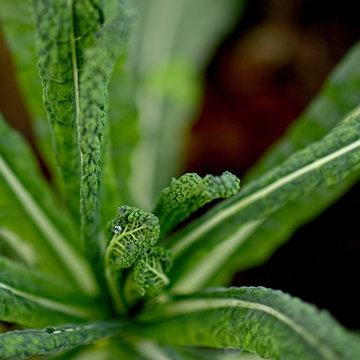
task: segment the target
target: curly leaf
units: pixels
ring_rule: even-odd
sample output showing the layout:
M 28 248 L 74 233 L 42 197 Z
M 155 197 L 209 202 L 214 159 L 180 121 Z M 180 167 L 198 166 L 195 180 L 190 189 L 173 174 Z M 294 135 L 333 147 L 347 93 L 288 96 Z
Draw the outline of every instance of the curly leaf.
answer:
M 351 114 L 338 126 L 321 140 L 296 153 L 283 163 L 249 184 L 236 196 L 217 205 L 201 218 L 176 235 L 171 245 L 174 261 L 173 275 L 175 291 L 188 291 L 197 289 L 205 284 L 233 254 L 256 228 L 260 225 L 264 218 L 290 201 L 302 198 L 309 194 L 321 184 L 329 186 L 342 181 L 348 174 L 360 168 L 360 109 L 358 108 Z
M 140 317 L 141 326 L 139 326 L 138 333 L 160 342 L 172 345 L 237 348 L 254 352 L 262 357 L 274 360 L 352 360 L 360 357 L 360 344 L 354 336 L 349 333 L 326 312 L 281 292 L 263 288 L 244 287 L 227 289 L 223 288 L 204 291 L 196 294 L 176 298 L 149 310 Z
M 303 148 L 313 141 L 318 140 L 334 127 L 347 113 L 357 106 L 360 92 L 360 70 L 358 64 L 360 60 L 360 43 L 357 43 L 333 70 L 321 90 L 304 112 L 290 127 L 282 138 L 271 147 L 245 177 L 243 184 L 259 176 L 288 158 L 292 153 Z M 298 227 L 311 220 L 339 198 L 359 179 L 359 174 L 354 174 L 331 186 L 321 185 L 309 195 L 300 200 L 290 202 L 270 216 L 245 238 L 241 247 L 214 276 L 209 285 L 223 284 L 229 282 L 235 271 L 255 266 L 263 262 L 284 242 L 290 238 L 293 233 Z
M 41 330 L 30 329 L 30 330 L 19 330 L 8 332 L 4 334 L 0 334 L 0 358 L 6 360 L 18 360 L 27 358 L 33 355 L 44 355 L 51 354 L 70 349 L 76 346 L 90 343 L 100 339 L 103 339 L 124 333 L 125 322 L 118 322 L 110 323 L 100 322 L 83 325 L 65 325 L 56 327 L 50 326 Z
M 234 175 L 229 172 L 225 172 L 220 176 L 206 175 L 203 179 L 195 173 L 189 173 L 182 176 L 178 179 L 173 178 L 170 186 L 165 188 L 161 194 L 153 213 L 159 218 L 161 233 L 160 237 L 162 237 L 177 225 L 198 209 L 215 199 L 224 198 L 228 198 L 236 194 L 239 190 L 239 186 L 240 180 Z
M 121 295 L 120 282 L 122 274 L 122 270 L 131 267 L 142 253 L 144 253 L 155 244 L 159 236 L 160 231 L 158 218 L 154 215 L 137 208 L 128 206 L 123 206 L 118 208 L 118 214 L 116 218 L 107 225 L 106 229 L 109 236 L 109 239 L 105 254 L 105 274 L 107 282 L 115 307 L 119 313 L 123 313 L 125 308 L 124 302 Z
M 134 263 L 141 252 L 147 250 L 150 246 L 154 245 L 158 238 L 160 229 L 159 228 L 159 222 L 156 216 L 137 208 L 128 206 L 123 206 L 118 209 L 118 214 L 116 218 L 107 225 L 107 231 L 110 237 L 105 256 L 105 263 L 106 265 L 116 269 L 122 269 L 129 268 Z
M 182 149 L 191 118 L 199 102 L 201 89 L 200 79 L 210 56 L 225 34 L 230 30 L 244 7 L 244 1 L 236 0 L 178 0 L 174 1 L 162 0 L 136 0 L 135 4 L 139 7 L 139 24 L 134 35 L 131 64 L 134 69 L 136 85 L 136 96 L 139 107 L 139 126 L 140 138 L 133 159 L 133 169 L 130 181 L 131 190 L 137 205 L 146 209 L 152 209 L 160 192 L 173 176 L 178 174 Z M 195 28 L 197 36 L 193 36 Z
M 166 274 L 172 265 L 170 252 L 161 247 L 152 247 L 141 255 L 136 262 L 134 266 L 134 279 L 139 288 L 140 294 L 142 297 L 146 293 L 151 296 L 157 296 L 162 290 L 165 287 L 169 284 L 169 280 Z

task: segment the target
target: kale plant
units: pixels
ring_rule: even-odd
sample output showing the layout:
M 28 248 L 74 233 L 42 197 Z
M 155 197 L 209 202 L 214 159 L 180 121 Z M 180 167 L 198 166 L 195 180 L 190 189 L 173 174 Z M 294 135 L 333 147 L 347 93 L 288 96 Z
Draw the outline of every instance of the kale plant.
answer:
M 189 174 L 170 180 L 177 172 L 176 166 L 186 126 L 184 122 L 194 107 L 198 92 L 198 78 L 207 55 L 241 10 L 241 2 L 234 0 L 136 0 L 136 6 L 129 0 L 0 0 L 2 24 L 18 71 L 17 76 L 37 134 L 37 144 L 52 174 L 51 184 L 43 177 L 33 151 L 22 137 L 0 118 L 0 235 L 3 251 L 0 261 L 0 320 L 16 324 L 17 329 L 0 335 L 0 359 L 22 359 L 35 355 L 61 359 L 223 359 L 227 358 L 289 360 L 352 360 L 360 358 L 359 336 L 343 328 L 330 314 L 280 291 L 259 287 L 225 288 L 234 272 L 263 262 L 295 228 L 325 208 L 357 180 L 360 166 L 359 45 L 339 64 L 315 99 L 282 140 L 270 150 L 248 175 L 239 191 L 240 181 L 226 170 L 221 176 Z M 218 203 L 191 222 L 188 216 L 216 198 Z M 218 349 L 239 349 L 244 351 L 230 355 Z M 133 30 L 135 34 L 127 48 L 126 43 Z

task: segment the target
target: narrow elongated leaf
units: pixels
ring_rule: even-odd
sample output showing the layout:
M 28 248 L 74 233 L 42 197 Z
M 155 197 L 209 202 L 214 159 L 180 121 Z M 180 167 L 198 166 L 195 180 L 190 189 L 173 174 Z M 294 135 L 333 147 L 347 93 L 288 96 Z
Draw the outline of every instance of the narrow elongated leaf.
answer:
M 129 35 L 134 19 L 134 13 L 129 1 L 123 0 L 118 1 L 117 13 L 113 13 L 114 17 L 104 24 L 103 28 L 96 34 L 96 45 L 85 50 L 85 61 L 82 66 L 82 70 L 79 80 L 80 87 L 78 128 L 80 152 L 82 161 L 81 168 L 81 210 L 83 233 L 83 237 L 87 244 L 91 259 L 97 259 L 102 249 L 95 245 L 98 240 L 99 224 L 98 196 L 99 192 L 100 161 L 102 146 L 103 129 L 106 118 L 108 99 L 107 87 L 114 63 L 122 50 L 125 42 Z
M 40 58 L 39 67 L 44 86 L 45 104 L 54 133 L 59 163 L 62 169 L 65 181 L 69 187 L 69 197 L 78 203 L 79 195 L 79 184 L 81 184 L 80 203 L 83 239 L 90 257 L 98 263 L 103 245 L 99 236 L 99 185 L 103 134 L 108 102 L 107 87 L 114 62 L 121 51 L 133 21 L 133 12 L 129 2 L 125 0 L 107 3 L 113 12 L 107 12 L 101 1 L 86 1 L 82 2 L 68 1 L 48 1 L 36 0 L 35 5 L 35 15 L 39 40 L 39 50 Z
M 20 88 L 26 109 L 31 120 L 32 130 L 34 134 L 34 141 L 41 153 L 42 157 L 51 171 L 52 179 L 61 191 L 64 185 L 60 176 L 53 149 L 52 137 L 43 103 L 43 95 L 41 81 L 38 74 L 38 70 L 37 66 L 38 58 L 35 47 L 35 27 L 33 21 L 33 10 L 31 1 L 13 0 L 1 0 L 0 3 L 1 10 L 0 15 L 1 25 L 8 48 L 11 54 L 15 71 L 14 75 Z
M 119 201 L 117 205 L 135 205 L 130 193 L 129 177 L 132 171 L 131 160 L 131 156 L 138 141 L 138 115 L 135 100 L 135 81 L 129 70 L 128 58 L 122 57 L 115 65 L 109 86 L 109 122 L 110 132 L 111 154 L 117 187 L 119 195 Z
M 101 313 L 101 308 L 95 306 L 92 299 L 86 298 L 73 288 L 68 287 L 57 278 L 46 275 L 42 272 L 36 271 L 19 263 L 0 257 L 0 320 L 18 323 L 22 325 L 40 327 L 50 324 L 60 324 L 66 322 L 98 318 Z
M 360 357 L 360 344 L 353 335 L 349 333 L 325 311 L 320 311 L 313 306 L 281 292 L 263 288 L 239 288 L 207 290 L 197 294 L 179 297 L 148 311 L 141 319 L 142 324 L 139 328 L 139 333 L 147 336 L 160 342 L 175 345 L 239 348 L 254 352 L 263 357 L 275 360 L 352 360 Z
M 304 197 L 322 184 L 331 185 L 341 181 L 350 173 L 359 169 L 360 165 L 360 109 L 358 108 L 338 126 L 321 140 L 296 153 L 281 165 L 275 168 L 243 188 L 237 196 L 221 203 L 195 222 L 176 235 L 171 246 L 174 259 L 174 270 L 172 275 L 175 280 L 174 290 L 184 292 L 197 289 L 205 284 L 219 269 L 261 223 L 263 219 L 290 201 Z
M 18 360 L 27 358 L 33 355 L 42 355 L 51 354 L 69 349 L 79 345 L 86 344 L 102 339 L 117 335 L 125 331 L 124 328 L 125 322 L 103 323 L 93 323 L 85 325 L 67 325 L 56 327 L 51 326 L 41 330 L 37 330 L 33 329 L 29 330 L 13 331 L 0 335 L 0 358 L 6 360 Z
M 100 205 L 101 227 L 104 228 L 114 215 L 115 211 L 118 207 L 120 203 L 120 198 L 117 184 L 116 180 L 115 171 L 114 165 L 112 157 L 112 146 L 110 140 L 109 133 L 109 129 L 107 126 L 105 129 L 103 158 L 101 165 L 102 171 L 100 181 L 101 185 L 100 190 Z
M 115 338 L 102 339 L 104 340 L 92 344 L 80 346 L 64 352 L 56 354 L 45 358 L 60 360 L 103 360 L 118 359 L 129 360 L 133 359 L 140 360 L 146 359 L 141 356 L 127 343 L 122 341 L 123 339 L 119 337 L 113 337 Z
M 360 90 L 360 70 L 358 64 L 360 60 L 360 44 L 358 43 L 335 68 L 319 93 L 305 111 L 276 144 L 270 148 L 244 179 L 245 183 L 255 178 L 284 161 L 294 152 L 303 148 L 311 142 L 319 139 L 323 136 L 349 112 L 358 105 Z M 206 286 L 212 286 L 222 284 L 230 280 L 235 271 L 258 265 L 267 259 L 277 247 L 287 240 L 298 227 L 314 218 L 347 191 L 359 178 L 359 174 L 355 173 L 332 186 L 320 186 L 308 196 L 300 200 L 290 202 L 274 213 L 244 239 L 239 249 L 214 276 Z
M 177 1 L 159 0 L 136 0 L 135 2 L 139 9 L 139 24 L 133 42 L 132 62 L 136 78 L 136 92 L 139 108 L 139 124 L 140 138 L 133 161 L 133 170 L 130 181 L 132 193 L 136 201 L 136 205 L 146 209 L 152 209 L 159 194 L 173 176 L 179 176 L 180 153 L 183 149 L 184 137 L 194 110 L 199 102 L 200 78 L 212 52 L 223 36 L 233 25 L 243 6 L 243 1 L 235 0 L 218 1 L 214 0 L 181 0 Z
M 68 273 L 78 283 L 81 289 L 94 293 L 96 286 L 89 265 L 75 249 L 78 244 L 79 235 L 75 226 L 67 214 L 62 211 L 54 200 L 51 191 L 41 175 L 30 149 L 21 137 L 7 126 L 0 115 L 0 202 L 2 211 L 0 213 L 0 225 L 16 233 L 26 241 L 30 241 L 41 255 L 38 260 L 44 262 L 39 267 L 58 274 Z
M 144 340 L 137 342 L 136 347 L 137 351 L 147 360 L 261 360 L 261 358 L 256 355 L 236 349 L 211 349 L 183 347 L 172 347 L 159 344 L 153 341 Z
M 280 164 L 295 152 L 302 149 L 311 143 L 319 140 L 324 136 L 348 114 L 359 105 L 360 81 L 360 70 L 358 64 L 360 60 L 360 42 L 358 42 L 335 67 L 331 72 L 324 84 L 322 88 L 300 116 L 289 128 L 285 134 L 272 146 L 245 176 L 244 182 L 248 182 L 260 176 L 269 170 Z
M 10 230 L 4 227 L 0 227 L 0 240 L 1 246 L 4 242 L 8 246 L 4 246 L 8 249 L 7 253 L 6 250 L 7 256 L 11 256 L 16 257 L 28 265 L 35 267 L 39 260 L 34 248 L 29 244 L 23 241 L 17 234 Z M 2 251 L 4 247 L 2 246 Z

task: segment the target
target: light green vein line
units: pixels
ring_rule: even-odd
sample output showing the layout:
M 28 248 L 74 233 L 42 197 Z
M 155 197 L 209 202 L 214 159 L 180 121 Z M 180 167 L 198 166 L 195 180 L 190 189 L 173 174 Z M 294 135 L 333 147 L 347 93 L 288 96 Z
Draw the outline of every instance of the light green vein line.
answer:
M 20 258 L 28 265 L 33 266 L 38 262 L 37 254 L 35 252 L 35 248 L 21 239 L 17 234 L 10 230 L 6 228 L 0 227 L 0 239 L 3 239 L 12 249 L 13 253 L 17 253 Z
M 195 266 L 188 269 L 186 271 L 173 285 L 172 291 L 176 293 L 186 293 L 198 290 L 205 285 L 208 280 L 212 277 L 240 245 L 259 227 L 263 220 L 254 221 L 241 226 L 235 234 L 222 241 L 208 253 L 204 257 L 204 258 L 197 262 Z
M 0 283 L 0 289 L 6 290 L 14 295 L 31 301 L 45 307 L 64 313 L 84 319 L 89 318 L 90 314 L 88 311 L 75 307 L 64 304 L 53 300 L 47 299 L 42 297 L 27 293 L 9 286 L 1 282 Z
M 0 154 L 0 172 L 19 201 L 27 212 L 29 216 L 34 222 L 42 233 L 49 244 L 56 252 L 63 264 L 69 271 L 82 289 L 89 294 L 95 294 L 97 290 L 96 284 L 90 268 L 87 262 L 78 254 L 70 246 L 62 235 L 51 222 L 40 207 L 17 178 Z
M 137 95 L 137 101 L 139 109 L 140 131 L 143 136 L 143 141 L 138 144 L 132 158 L 133 170 L 130 178 L 129 185 L 132 193 L 136 201 L 144 208 L 151 209 L 153 205 L 153 200 L 154 183 L 157 177 L 156 170 L 156 164 L 161 141 L 153 141 L 153 137 L 148 134 L 158 134 L 161 129 L 161 117 L 163 110 L 164 100 L 164 96 L 154 95 L 144 88 L 144 86 L 140 86 Z M 147 15 L 139 53 L 139 71 L 141 76 L 145 76 L 149 69 L 160 64 L 164 67 L 168 65 L 171 59 L 171 53 L 177 33 L 182 17 L 186 0 L 169 1 L 151 1 Z M 160 13 L 165 15 L 160 20 L 166 22 L 162 27 L 161 32 L 157 31 L 154 35 L 153 29 L 158 29 L 159 17 Z M 161 46 L 154 54 L 154 41 L 155 37 L 157 42 Z
M 143 357 L 149 360 L 171 360 L 161 347 L 155 343 L 151 341 L 141 341 L 136 344 L 136 348 L 137 352 L 141 354 Z
M 283 186 L 300 177 L 323 166 L 324 165 L 360 147 L 360 140 L 358 140 L 324 157 L 317 160 L 310 164 L 305 166 L 265 187 L 262 189 L 240 200 L 227 208 L 220 211 L 208 220 L 196 228 L 174 245 L 171 250 L 174 257 L 176 257 L 188 247 L 194 243 L 198 238 L 206 233 L 221 222 L 258 200 Z
M 331 348 L 330 348 L 315 336 L 307 331 L 307 330 L 284 314 L 269 306 L 258 303 L 251 302 L 240 300 L 223 298 L 221 299 L 197 299 L 180 301 L 167 305 L 164 309 L 163 316 L 173 316 L 182 314 L 193 313 L 197 311 L 202 311 L 220 308 L 235 307 L 251 309 L 265 312 L 274 317 L 285 324 L 296 333 L 318 353 L 322 356 L 323 359 L 330 360 L 340 360 L 340 359 Z

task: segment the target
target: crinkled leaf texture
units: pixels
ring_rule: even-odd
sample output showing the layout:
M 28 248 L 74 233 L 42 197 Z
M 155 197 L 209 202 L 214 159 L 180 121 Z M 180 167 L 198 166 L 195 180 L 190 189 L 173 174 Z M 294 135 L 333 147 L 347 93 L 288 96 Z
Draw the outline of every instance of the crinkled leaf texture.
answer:
M 182 176 L 178 179 L 173 178 L 170 185 L 163 190 L 160 196 L 153 212 L 159 218 L 160 224 L 160 238 L 162 237 L 177 225 L 188 217 L 197 210 L 213 200 L 223 198 L 228 198 L 236 194 L 239 190 L 239 186 L 240 180 L 234 175 L 226 171 L 220 176 L 214 176 L 209 174 L 202 178 L 195 173 L 188 173 Z
M 118 335 L 124 332 L 125 321 L 123 322 L 106 323 L 102 322 L 83 325 L 67 325 L 56 327 L 50 326 L 41 330 L 37 330 L 33 329 L 29 330 L 13 331 L 0 335 L 0 358 L 4 360 L 18 360 L 27 358 L 33 355 L 43 355 L 52 354 L 61 351 L 67 350 L 79 345 L 91 343 L 99 339 L 103 339 L 112 336 Z
M 214 207 L 203 216 L 175 235 L 170 245 L 174 258 L 174 265 L 172 275 L 174 291 L 186 293 L 204 287 L 207 283 L 239 248 L 264 220 L 268 216 L 290 201 L 301 199 L 309 194 L 319 186 L 330 186 L 340 182 L 351 173 L 359 169 L 360 165 L 360 108 L 357 108 L 340 124 L 322 139 L 295 153 L 280 165 L 274 168 L 242 188 L 238 195 L 222 202 Z
M 189 346 L 215 348 L 226 348 L 246 350 L 272 360 L 352 360 L 360 357 L 360 343 L 355 335 L 348 332 L 325 311 L 320 311 L 312 305 L 303 302 L 279 291 L 258 287 L 222 288 L 205 290 L 196 294 L 163 298 L 158 302 L 152 302 L 137 318 L 136 323 L 127 323 L 123 321 L 112 323 L 95 323 L 87 325 L 68 325 L 56 327 L 50 326 L 42 330 L 34 330 L 12 331 L 0 336 L 0 355 L 2 359 L 22 359 L 28 356 L 38 354 L 50 354 L 111 336 L 121 335 L 123 339 L 134 339 L 134 333 L 138 342 L 141 337 L 176 347 Z M 139 341 L 136 350 L 141 354 L 149 353 L 144 358 L 156 359 L 156 356 L 178 353 L 174 350 L 147 342 Z M 185 352 L 183 357 L 176 355 L 178 359 L 205 358 L 200 355 L 191 357 L 191 352 Z
M 292 154 L 324 136 L 352 110 L 358 105 L 360 90 L 360 69 L 358 65 L 360 61 L 360 43 L 357 43 L 336 66 L 329 76 L 321 90 L 303 113 L 286 132 L 283 137 L 270 148 L 244 178 L 243 185 L 258 177 L 283 162 Z M 292 234 L 298 227 L 314 218 L 344 194 L 359 178 L 359 174 L 356 172 L 341 181 L 331 186 L 324 185 L 319 187 L 301 200 L 292 201 L 271 215 L 252 232 L 247 237 L 239 249 L 214 276 L 208 285 L 223 285 L 229 282 L 234 272 L 261 264 L 284 242 L 288 240 Z
M 92 1 L 45 1 L 37 0 L 33 3 L 38 38 L 39 68 L 44 88 L 44 102 L 53 131 L 57 158 L 67 189 L 68 201 L 75 217 L 79 214 L 79 203 L 84 244 L 90 258 L 100 265 L 104 245 L 101 241 L 100 232 L 100 208 L 99 201 L 102 151 L 104 140 L 104 128 L 106 123 L 108 103 L 108 94 L 107 87 L 114 64 L 121 52 L 128 37 L 134 21 L 134 12 L 130 2 L 126 0 L 104 2 L 100 0 Z
M 259 287 L 226 288 L 206 290 L 196 294 L 177 297 L 163 304 L 151 308 L 139 318 L 141 325 L 137 331 L 141 334 L 165 344 L 210 347 L 238 348 L 254 352 L 263 357 L 275 360 L 352 360 L 360 358 L 360 342 L 333 319 L 328 313 L 281 292 Z

